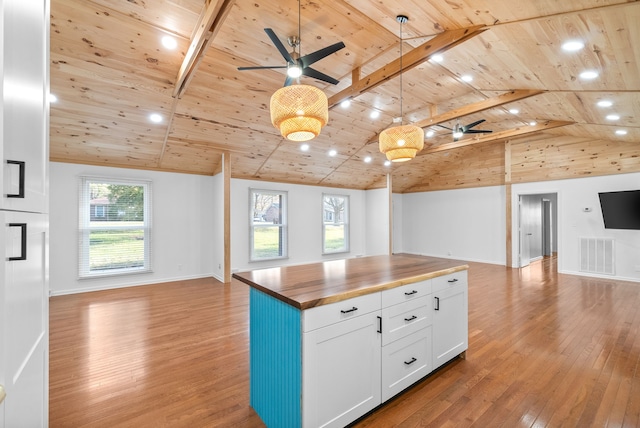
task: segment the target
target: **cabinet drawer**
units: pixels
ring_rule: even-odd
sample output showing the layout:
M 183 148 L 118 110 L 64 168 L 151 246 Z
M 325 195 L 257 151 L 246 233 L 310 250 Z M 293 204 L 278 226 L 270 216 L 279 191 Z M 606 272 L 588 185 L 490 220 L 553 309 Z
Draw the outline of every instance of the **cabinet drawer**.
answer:
M 381 306 L 380 299 L 380 293 L 376 292 L 362 296 L 305 310 L 302 313 L 302 331 L 306 332 L 374 311 L 380 310 Z
M 382 291 L 382 307 L 390 306 L 423 297 L 431 293 L 431 280 L 425 280 L 414 283 L 405 285 Z
M 432 336 L 432 327 L 428 326 L 420 331 L 382 347 L 382 388 L 381 397 L 383 402 L 389 399 L 431 372 L 432 368 L 431 346 Z
M 429 305 L 430 301 L 429 296 L 424 296 L 410 301 L 382 309 L 382 342 L 383 346 L 417 331 L 424 328 L 432 323 L 432 311 Z
M 438 277 L 432 279 L 432 288 L 433 294 L 447 289 L 453 286 L 460 285 L 467 286 L 467 271 L 466 270 L 462 271 L 449 274 Z

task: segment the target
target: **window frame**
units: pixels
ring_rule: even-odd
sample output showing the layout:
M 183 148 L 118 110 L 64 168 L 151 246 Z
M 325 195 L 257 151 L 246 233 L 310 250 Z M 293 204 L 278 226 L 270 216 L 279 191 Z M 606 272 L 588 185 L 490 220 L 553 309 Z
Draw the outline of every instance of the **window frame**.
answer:
M 78 202 L 79 212 L 78 247 L 78 279 L 85 279 L 152 272 L 151 242 L 152 232 L 151 222 L 152 216 L 151 208 L 152 186 L 151 181 L 139 179 L 126 179 L 90 176 L 79 176 L 79 198 Z M 143 241 L 143 266 L 139 266 L 91 270 L 90 261 L 90 239 L 91 231 L 102 230 L 128 230 L 137 229 L 141 227 L 131 225 L 119 227 L 111 225 L 91 225 L 92 216 L 91 209 L 91 187 L 92 183 L 143 187 L 143 214 L 142 227 L 144 236 Z
M 272 260 L 288 259 L 288 192 L 279 190 L 250 188 L 249 193 L 249 262 L 258 262 Z M 280 228 L 280 243 L 279 250 L 280 256 L 260 257 L 256 256 L 255 239 L 255 234 L 256 228 L 264 228 L 276 226 Z M 256 222 L 254 214 L 254 195 L 261 194 L 277 196 L 280 198 L 279 214 L 280 222 L 278 223 Z
M 322 255 L 330 255 L 350 252 L 350 229 L 349 225 L 350 221 L 350 200 L 348 195 L 329 193 L 323 193 L 322 196 L 321 207 L 322 211 L 321 215 L 322 227 Z M 343 226 L 344 230 L 344 245 L 342 248 L 335 250 L 328 250 L 326 246 L 327 237 L 326 235 L 327 231 L 325 217 L 325 198 L 340 198 L 344 199 L 344 206 L 343 210 L 344 212 L 342 221 L 336 223 L 335 219 L 329 221 L 333 224 L 339 224 Z

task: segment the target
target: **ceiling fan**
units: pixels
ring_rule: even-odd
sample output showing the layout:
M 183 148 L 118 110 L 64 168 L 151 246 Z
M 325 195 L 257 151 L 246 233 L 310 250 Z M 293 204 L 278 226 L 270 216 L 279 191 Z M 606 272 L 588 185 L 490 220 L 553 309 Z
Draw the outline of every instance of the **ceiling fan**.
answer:
M 437 125 L 443 128 L 450 130 L 453 133 L 454 141 L 458 141 L 465 134 L 491 133 L 491 130 L 480 130 L 470 129 L 486 121 L 483 119 L 471 123 L 467 125 L 460 125 L 459 120 L 453 129 L 442 125 Z
M 260 66 L 238 67 L 240 71 L 246 70 L 287 68 L 287 76 L 285 80 L 284 86 L 290 85 L 294 79 L 298 78 L 302 75 L 310 77 L 333 84 L 339 83 L 339 81 L 329 76 L 310 67 L 310 65 L 339 50 L 345 47 L 344 42 L 339 42 L 301 57 L 297 49 L 300 45 L 300 36 L 291 36 L 286 39 L 293 51 L 289 53 L 271 28 L 265 28 L 264 30 L 287 63 L 286 65 L 274 66 Z

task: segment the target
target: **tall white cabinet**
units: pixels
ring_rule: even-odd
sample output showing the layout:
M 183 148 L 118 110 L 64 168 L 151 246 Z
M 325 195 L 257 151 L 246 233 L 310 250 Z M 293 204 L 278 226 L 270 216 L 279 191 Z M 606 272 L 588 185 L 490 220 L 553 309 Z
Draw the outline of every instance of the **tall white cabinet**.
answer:
M 0 186 L 2 193 L 0 206 L 0 302 L 0 427 L 48 427 L 48 334 L 48 197 L 49 71 L 49 0 L 0 0 L 0 98 L 2 102 L 0 106 Z

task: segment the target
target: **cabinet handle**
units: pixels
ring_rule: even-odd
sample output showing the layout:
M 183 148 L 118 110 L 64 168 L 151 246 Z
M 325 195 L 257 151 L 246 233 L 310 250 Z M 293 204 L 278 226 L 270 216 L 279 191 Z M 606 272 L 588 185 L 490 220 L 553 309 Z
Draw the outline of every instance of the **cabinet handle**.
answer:
M 25 182 L 25 162 L 23 161 L 7 160 L 6 163 L 20 166 L 19 167 L 19 189 L 17 194 L 6 194 L 7 198 L 24 198 Z
M 408 361 L 404 361 L 405 366 L 406 365 L 410 365 L 417 361 L 418 360 L 414 357 L 412 357 L 411 360 Z
M 377 316 L 378 320 L 378 331 L 376 332 L 381 333 L 382 333 L 382 318 L 381 316 Z
M 409 322 L 414 320 L 418 317 L 414 315 L 409 318 L 408 318 L 403 319 L 407 322 Z
M 437 312 L 439 309 L 439 305 L 440 301 L 439 297 L 434 297 L 435 301 L 434 300 L 435 304 L 434 308 Z
M 27 223 L 9 223 L 9 227 L 21 227 L 21 247 L 20 256 L 16 257 L 10 257 L 6 260 L 10 261 L 27 260 Z
M 458 281 L 458 279 L 454 278 L 452 279 L 447 281 L 450 283 L 454 283 Z
M 407 296 L 409 296 L 417 293 L 417 290 L 413 290 L 410 292 L 405 292 L 404 294 Z
M 358 308 L 354 306 L 350 309 L 346 310 L 341 310 L 341 313 L 345 314 L 348 313 L 353 312 L 358 310 Z

